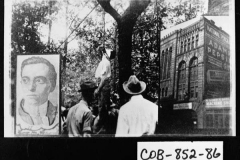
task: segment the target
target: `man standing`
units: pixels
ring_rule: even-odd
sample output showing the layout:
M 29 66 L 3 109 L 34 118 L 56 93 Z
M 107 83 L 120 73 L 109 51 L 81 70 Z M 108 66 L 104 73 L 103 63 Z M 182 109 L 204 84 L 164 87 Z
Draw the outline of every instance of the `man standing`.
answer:
M 130 76 L 129 80 L 123 83 L 123 88 L 125 92 L 131 95 L 132 95 L 131 99 L 124 105 L 120 108 L 117 126 L 116 137 L 131 136 L 136 136 L 149 135 L 154 134 L 156 127 L 158 119 L 158 106 L 142 97 L 141 93 L 146 89 L 146 83 L 142 81 L 139 81 L 135 75 L 131 75 L 133 76 Z
M 71 108 L 70 109 L 67 116 L 66 121 L 66 127 L 68 134 L 69 137 L 90 137 L 91 132 L 92 132 L 91 128 L 92 120 L 92 113 L 90 109 L 89 110 L 89 106 L 93 99 L 93 95 L 94 91 L 97 87 L 93 81 L 87 81 L 80 84 L 81 89 L 78 91 L 82 93 L 82 100 L 77 104 Z
M 49 126 L 58 123 L 59 119 L 58 118 L 58 107 L 53 105 L 48 99 L 50 93 L 54 91 L 56 86 L 57 72 L 56 74 L 55 68 L 49 61 L 41 57 L 32 57 L 23 61 L 21 67 L 21 82 L 23 93 L 23 98 L 20 103 L 18 110 L 18 115 L 20 116 L 20 120 L 30 125 L 40 125 Z

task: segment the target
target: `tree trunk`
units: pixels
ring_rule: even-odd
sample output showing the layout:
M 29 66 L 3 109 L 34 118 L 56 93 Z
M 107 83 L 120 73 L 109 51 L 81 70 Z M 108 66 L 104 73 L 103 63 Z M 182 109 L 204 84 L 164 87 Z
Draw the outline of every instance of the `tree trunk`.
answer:
M 119 72 L 119 87 L 120 105 L 123 105 L 127 100 L 127 94 L 123 91 L 123 87 L 122 86 L 125 80 L 126 82 L 132 73 L 133 74 L 131 66 L 131 62 L 132 38 L 133 28 L 136 22 L 139 15 L 146 9 L 150 2 L 150 0 L 130 0 L 130 2 L 129 6 L 121 16 L 111 5 L 110 2 L 112 0 L 97 0 L 99 4 L 103 7 L 103 9 L 113 17 L 116 21 L 118 25 L 118 44 L 119 48 L 118 52 Z
M 119 96 L 121 97 L 120 102 L 122 104 L 124 104 L 127 100 L 127 96 L 124 91 L 122 85 L 125 81 L 127 81 L 129 77 L 133 74 L 131 66 L 132 62 L 131 61 L 131 55 L 132 39 L 132 35 L 133 27 L 130 26 L 132 26 L 136 23 L 132 22 L 127 22 L 127 21 L 119 25 L 118 26 L 118 40 L 119 50 L 118 54 L 119 70 Z

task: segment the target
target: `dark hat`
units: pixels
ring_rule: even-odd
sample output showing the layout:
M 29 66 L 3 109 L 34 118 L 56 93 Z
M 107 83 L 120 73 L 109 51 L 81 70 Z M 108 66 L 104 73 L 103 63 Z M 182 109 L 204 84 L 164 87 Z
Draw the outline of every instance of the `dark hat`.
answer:
M 129 80 L 124 82 L 123 84 L 123 88 L 125 91 L 126 92 L 129 94 L 134 95 L 142 93 L 146 88 L 146 83 L 142 81 L 139 81 L 135 75 L 133 75 L 129 77 Z
M 85 81 L 81 83 L 80 86 L 81 90 L 80 88 L 79 92 L 87 90 L 93 90 L 97 88 L 97 86 L 95 82 L 91 81 Z

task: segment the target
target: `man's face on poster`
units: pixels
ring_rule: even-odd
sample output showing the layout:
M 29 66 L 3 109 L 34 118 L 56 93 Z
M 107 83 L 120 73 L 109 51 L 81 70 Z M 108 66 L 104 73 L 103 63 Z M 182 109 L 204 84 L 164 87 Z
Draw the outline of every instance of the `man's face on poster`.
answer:
M 22 70 L 22 76 L 21 81 L 25 103 L 27 103 L 33 105 L 40 105 L 44 103 L 48 100 L 48 96 L 50 92 L 51 86 L 51 84 L 49 78 L 49 68 L 46 64 L 42 63 L 38 63 L 36 64 L 29 64 L 25 66 L 24 67 Z

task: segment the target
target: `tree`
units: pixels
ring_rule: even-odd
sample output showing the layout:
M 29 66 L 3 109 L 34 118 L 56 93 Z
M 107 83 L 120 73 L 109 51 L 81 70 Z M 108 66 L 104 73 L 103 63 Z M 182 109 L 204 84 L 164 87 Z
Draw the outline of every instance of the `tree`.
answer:
M 204 9 L 203 11 L 205 1 L 199 0 L 178 0 L 174 3 L 170 3 L 170 1 L 167 5 L 167 0 L 163 0 L 162 5 L 167 10 L 166 15 L 167 13 L 167 17 L 163 18 L 164 24 L 170 27 L 184 22 L 192 19 L 204 13 Z
M 38 28 L 41 22 L 46 22 L 45 16 L 46 17 L 48 13 L 48 8 L 45 4 L 41 3 L 34 2 L 34 6 L 33 6 L 29 3 L 25 2 L 20 4 L 14 4 L 13 6 L 12 31 L 12 43 L 13 53 L 18 53 L 22 54 L 27 53 L 36 53 L 40 51 L 44 46 L 40 40 L 40 36 L 38 32 Z
M 162 23 L 161 18 L 167 16 L 165 12 L 166 12 L 166 8 L 162 8 L 160 1 L 155 1 L 154 3 L 150 3 L 148 7 L 139 17 L 134 27 L 132 46 L 132 67 L 134 74 L 138 76 L 138 78 L 144 81 L 148 86 L 144 95 L 147 98 L 154 101 L 158 100 L 159 80 L 159 71 L 160 67 L 159 64 L 160 42 L 160 33 L 159 35 L 160 30 L 165 28 Z
M 118 37 L 118 45 L 119 49 L 117 53 L 118 53 L 119 73 L 119 94 L 121 101 L 120 103 L 122 104 L 126 102 L 126 95 L 121 86 L 122 86 L 123 82 L 128 80 L 129 76 L 133 74 L 133 72 L 131 66 L 131 60 L 132 42 L 132 38 L 133 28 L 136 22 L 139 15 L 146 9 L 150 2 L 150 0 L 130 0 L 130 2 L 129 6 L 121 16 L 111 5 L 110 2 L 112 0 L 97 0 L 104 10 L 108 13 L 115 19 L 117 23 Z

